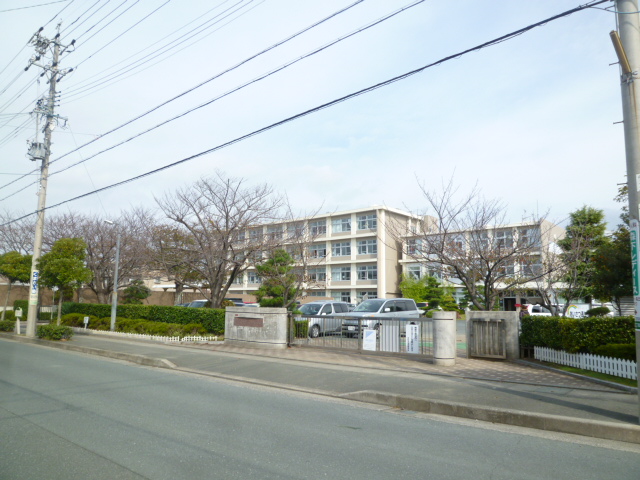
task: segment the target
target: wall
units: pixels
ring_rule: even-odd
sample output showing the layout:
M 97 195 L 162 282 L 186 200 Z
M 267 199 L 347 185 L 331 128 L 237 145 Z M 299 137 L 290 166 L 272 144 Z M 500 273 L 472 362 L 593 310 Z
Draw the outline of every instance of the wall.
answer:
M 286 308 L 277 308 L 227 307 L 225 315 L 225 344 L 253 348 L 287 349 L 287 325 L 288 317 Z

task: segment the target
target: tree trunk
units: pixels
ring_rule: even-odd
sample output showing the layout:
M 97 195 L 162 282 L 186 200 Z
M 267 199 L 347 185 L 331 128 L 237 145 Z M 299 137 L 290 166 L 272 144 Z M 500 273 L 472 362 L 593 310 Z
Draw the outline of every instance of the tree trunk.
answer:
M 59 300 L 58 300 L 57 319 L 57 325 L 58 327 L 61 323 L 61 313 L 63 298 L 62 291 L 60 290 Z

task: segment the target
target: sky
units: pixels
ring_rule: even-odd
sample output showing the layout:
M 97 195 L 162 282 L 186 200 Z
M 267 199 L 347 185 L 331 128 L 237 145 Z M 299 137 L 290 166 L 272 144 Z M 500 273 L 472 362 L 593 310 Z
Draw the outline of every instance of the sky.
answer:
M 363 0 L 342 13 L 110 134 L 106 133 L 350 5 L 357 0 L 219 0 L 208 2 L 189 0 L 0 0 L 0 208 L 17 216 L 37 210 L 37 176 L 20 177 L 38 166 L 27 158 L 27 142 L 35 139 L 36 119 L 28 114 L 49 88 L 37 65 L 24 70 L 35 51 L 27 42 L 42 25 L 44 37 L 53 38 L 59 22 L 62 44 L 76 43 L 60 59 L 60 69 L 74 68 L 60 82 L 56 113 L 64 118 L 54 131 L 46 205 L 54 205 L 200 153 L 339 98 L 432 63 L 583 4 L 584 0 L 464 0 L 453 2 L 423 1 L 376 25 L 230 94 L 225 94 L 400 9 L 412 5 L 416 0 Z M 157 208 L 154 200 L 218 171 L 252 184 L 266 183 L 287 196 L 295 212 L 333 212 L 382 205 L 421 214 L 430 213 L 420 186 L 435 192 L 451 180 L 462 197 L 477 187 L 486 198 L 502 201 L 509 223 L 539 214 L 564 225 L 570 213 L 585 205 L 604 210 L 610 229 L 616 226 L 621 205 L 613 200 L 626 175 L 619 74 L 609 32 L 615 28 L 615 14 L 591 7 L 501 43 L 463 56 L 152 175 L 48 210 L 47 215 L 72 211 L 112 218 L 133 207 Z M 179 115 L 181 117 L 147 133 L 140 133 Z M 190 113 L 181 115 L 222 95 L 226 96 Z

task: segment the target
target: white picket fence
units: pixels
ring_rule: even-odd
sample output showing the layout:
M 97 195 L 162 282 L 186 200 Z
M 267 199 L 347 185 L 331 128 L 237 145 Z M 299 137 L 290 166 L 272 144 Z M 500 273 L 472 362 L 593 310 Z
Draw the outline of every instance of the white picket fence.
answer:
M 178 336 L 163 336 L 142 334 L 134 333 L 116 332 L 100 330 L 87 329 L 80 327 L 72 327 L 75 333 L 80 333 L 96 335 L 106 335 L 116 337 L 134 339 L 155 341 L 165 343 L 205 343 L 219 340 L 219 336 L 186 336 L 182 337 Z
M 534 347 L 534 358 L 538 360 L 554 363 L 597 372 L 630 379 L 637 379 L 637 363 L 633 361 L 581 353 L 575 354 L 571 354 L 563 351 L 542 347 Z

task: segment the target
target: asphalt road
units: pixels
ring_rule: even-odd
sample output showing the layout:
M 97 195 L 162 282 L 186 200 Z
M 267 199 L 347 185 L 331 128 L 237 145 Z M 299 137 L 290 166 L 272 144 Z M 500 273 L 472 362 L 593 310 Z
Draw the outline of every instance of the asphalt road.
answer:
M 352 403 L 237 384 L 163 370 L 156 370 L 84 355 L 10 342 L 1 342 L 0 357 L 0 432 L 2 457 L 0 480 L 138 479 L 333 478 L 365 479 L 382 478 L 469 479 L 560 479 L 567 480 L 638 479 L 640 447 L 560 435 L 540 434 L 523 429 L 495 427 L 364 406 Z

